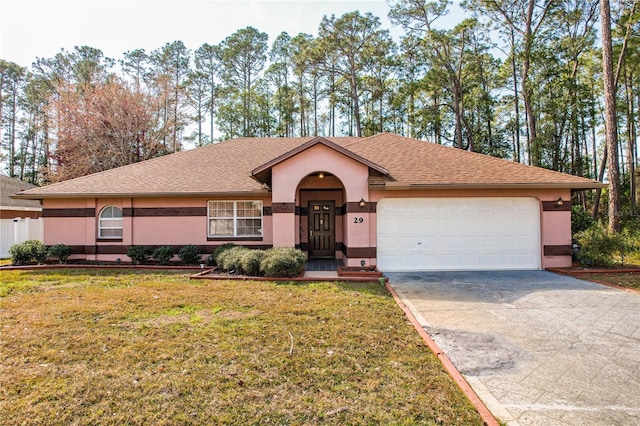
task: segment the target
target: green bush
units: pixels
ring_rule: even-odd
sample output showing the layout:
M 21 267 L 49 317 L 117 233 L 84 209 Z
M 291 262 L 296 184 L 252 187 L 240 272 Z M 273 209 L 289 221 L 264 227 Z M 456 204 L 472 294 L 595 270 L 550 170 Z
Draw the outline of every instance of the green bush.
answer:
M 260 267 L 261 262 L 265 256 L 265 251 L 261 250 L 248 250 L 242 255 L 241 262 L 242 269 L 244 274 L 251 276 L 258 276 L 261 274 Z
M 306 256 L 300 250 L 292 248 L 273 248 L 266 251 L 265 255 L 260 264 L 260 269 L 263 274 L 268 277 L 292 277 L 297 276 L 301 273 L 306 261 Z
M 631 254 L 640 252 L 640 231 L 628 229 L 624 229 L 621 233 L 616 235 L 614 239 L 614 243 L 617 249 L 616 251 L 620 258 L 621 263 L 623 266 L 625 262 L 625 258 Z
M 72 251 L 71 247 L 64 244 L 58 244 L 51 246 L 48 250 L 48 254 L 50 257 L 58 259 L 60 264 L 66 263 L 67 259 L 71 255 Z
M 242 258 L 245 253 L 250 250 L 246 248 L 241 246 L 236 246 L 226 250 L 219 254 L 217 263 L 220 268 L 227 271 L 232 272 L 239 274 L 244 273 L 242 266 Z
M 16 244 L 10 247 L 9 252 L 12 258 L 12 263 L 15 265 L 22 265 L 34 262 L 39 263 L 43 263 L 46 259 L 48 252 L 47 247 L 41 242 L 37 240 L 27 240 L 22 243 Z
M 172 246 L 162 246 L 155 249 L 152 254 L 152 258 L 156 259 L 160 265 L 168 265 L 171 259 L 174 255 L 174 251 Z
M 571 224 L 572 234 L 584 231 L 589 228 L 594 224 L 594 220 L 590 214 L 580 205 L 573 205 L 572 209 L 571 218 Z
M 152 253 L 151 249 L 147 246 L 131 246 L 127 252 L 127 256 L 131 259 L 133 264 L 142 264 L 150 257 Z
M 197 247 L 193 245 L 188 245 L 180 248 L 178 255 L 182 263 L 182 264 L 186 265 L 197 264 L 201 262 L 201 256 Z
M 216 265 L 220 266 L 218 259 L 219 256 L 226 251 L 237 246 L 233 243 L 226 243 L 216 247 L 216 248 L 213 253 L 213 261 L 214 261 Z
M 610 236 L 607 229 L 603 224 L 598 222 L 587 229 L 581 232 L 576 233 L 574 237 L 579 246 L 577 257 L 578 262 L 587 266 L 611 266 L 614 262 L 614 253 L 619 248 L 615 238 Z

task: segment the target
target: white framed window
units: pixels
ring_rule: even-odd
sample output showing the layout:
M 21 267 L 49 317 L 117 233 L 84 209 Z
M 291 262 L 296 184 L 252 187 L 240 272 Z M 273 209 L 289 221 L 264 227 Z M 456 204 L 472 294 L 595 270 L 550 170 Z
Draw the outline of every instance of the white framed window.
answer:
M 215 238 L 223 238 L 262 237 L 262 201 L 208 201 L 208 237 Z
M 98 238 L 113 239 L 123 239 L 123 226 L 122 211 L 120 208 L 113 206 L 106 206 L 100 211 L 98 222 Z

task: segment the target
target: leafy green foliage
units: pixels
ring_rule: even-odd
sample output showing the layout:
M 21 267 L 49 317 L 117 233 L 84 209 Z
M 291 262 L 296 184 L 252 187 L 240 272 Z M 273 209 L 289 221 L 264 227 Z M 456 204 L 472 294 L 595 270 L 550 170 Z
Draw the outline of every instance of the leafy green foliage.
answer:
M 262 261 L 266 255 L 265 251 L 261 250 L 248 250 L 244 252 L 241 258 L 241 265 L 243 273 L 250 276 L 257 276 L 261 275 L 260 265 Z
M 201 260 L 201 256 L 197 247 L 193 245 L 188 245 L 180 248 L 178 255 L 181 261 L 185 265 L 199 264 Z
M 127 256 L 131 258 L 132 262 L 135 264 L 142 264 L 150 257 L 152 253 L 151 249 L 147 246 L 131 246 L 127 252 Z
M 303 268 L 306 261 L 306 257 L 302 251 L 292 248 L 273 248 L 266 251 L 264 259 L 260 262 L 260 270 L 268 277 L 293 277 L 299 275 Z
M 160 265 L 168 265 L 171 259 L 174 255 L 174 251 L 172 246 L 162 246 L 155 249 L 152 254 L 152 257 L 157 260 Z
M 574 237 L 579 245 L 579 250 L 577 254 L 577 260 L 582 264 L 588 266 L 608 267 L 618 263 L 624 265 L 626 258 L 633 253 L 637 253 L 640 249 L 640 232 L 628 229 L 623 230 L 622 232 L 613 234 L 609 233 L 606 226 L 602 222 L 598 222 L 583 231 L 576 233 Z
M 236 246 L 226 250 L 219 254 L 218 259 L 218 266 L 222 269 L 230 272 L 239 273 L 239 274 L 243 273 L 242 264 L 242 256 L 250 249 L 240 246 Z
M 226 243 L 216 247 L 216 248 L 213 253 L 213 259 L 216 265 L 220 265 L 219 260 L 218 261 L 219 256 L 227 250 L 232 249 L 230 248 L 236 247 L 236 244 L 232 243 Z
M 575 234 L 574 237 L 579 246 L 577 257 L 578 262 L 587 266 L 610 266 L 613 262 L 613 253 L 615 249 L 615 244 L 609 236 L 607 229 L 603 224 L 598 222 L 592 226 L 582 231 Z
M 8 250 L 11 255 L 13 265 L 24 265 L 30 263 L 44 263 L 48 253 L 47 247 L 41 242 L 37 240 L 28 240 L 21 243 L 15 244 Z
M 574 204 L 572 208 L 571 220 L 571 224 L 572 234 L 584 231 L 590 227 L 594 224 L 594 220 L 590 214 L 580 205 Z
M 61 264 L 65 263 L 72 252 L 72 248 L 67 245 L 63 244 L 57 244 L 52 246 L 48 250 L 48 254 L 50 257 L 58 259 Z
M 623 266 L 625 264 L 625 260 L 630 254 L 640 252 L 640 231 L 636 230 L 632 230 L 627 228 L 620 233 L 616 235 L 614 239 L 614 243 L 617 249 L 617 253 L 620 258 L 620 262 Z

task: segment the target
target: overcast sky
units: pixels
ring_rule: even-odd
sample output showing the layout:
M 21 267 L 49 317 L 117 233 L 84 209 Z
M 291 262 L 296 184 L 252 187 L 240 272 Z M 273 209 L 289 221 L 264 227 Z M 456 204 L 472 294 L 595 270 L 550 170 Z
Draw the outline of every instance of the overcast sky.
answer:
M 193 51 L 205 43 L 216 44 L 239 29 L 252 26 L 268 34 L 270 44 L 282 30 L 293 36 L 303 31 L 316 36 L 322 16 L 334 14 L 338 16 L 358 9 L 361 13 L 370 12 L 380 18 L 385 28 L 389 28 L 396 37 L 402 32 L 399 28 L 393 29 L 387 17 L 389 7 L 386 0 L 248 0 L 233 1 L 225 0 L 187 1 L 137 0 L 132 1 L 112 0 L 104 1 L 84 0 L 63 1 L 55 0 L 0 0 L 0 58 L 27 67 L 31 65 L 37 57 L 46 58 L 52 57 L 62 49 L 72 50 L 74 46 L 84 45 L 100 49 L 108 58 L 121 59 L 124 52 L 142 48 L 149 52 L 171 42 L 180 40 Z

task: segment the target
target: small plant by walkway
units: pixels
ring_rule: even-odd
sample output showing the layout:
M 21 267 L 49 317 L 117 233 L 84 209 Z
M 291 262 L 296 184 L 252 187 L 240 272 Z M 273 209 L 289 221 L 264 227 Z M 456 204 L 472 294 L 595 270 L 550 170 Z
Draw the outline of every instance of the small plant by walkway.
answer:
M 384 287 L 377 284 L 352 283 L 277 284 L 270 282 L 189 280 L 185 273 L 57 270 L 51 271 L 0 271 L 0 316 L 2 348 L 0 355 L 0 410 L 3 424 L 43 424 L 53 421 L 60 424 L 456 424 L 480 425 L 483 421 L 432 353 L 424 345 Z

